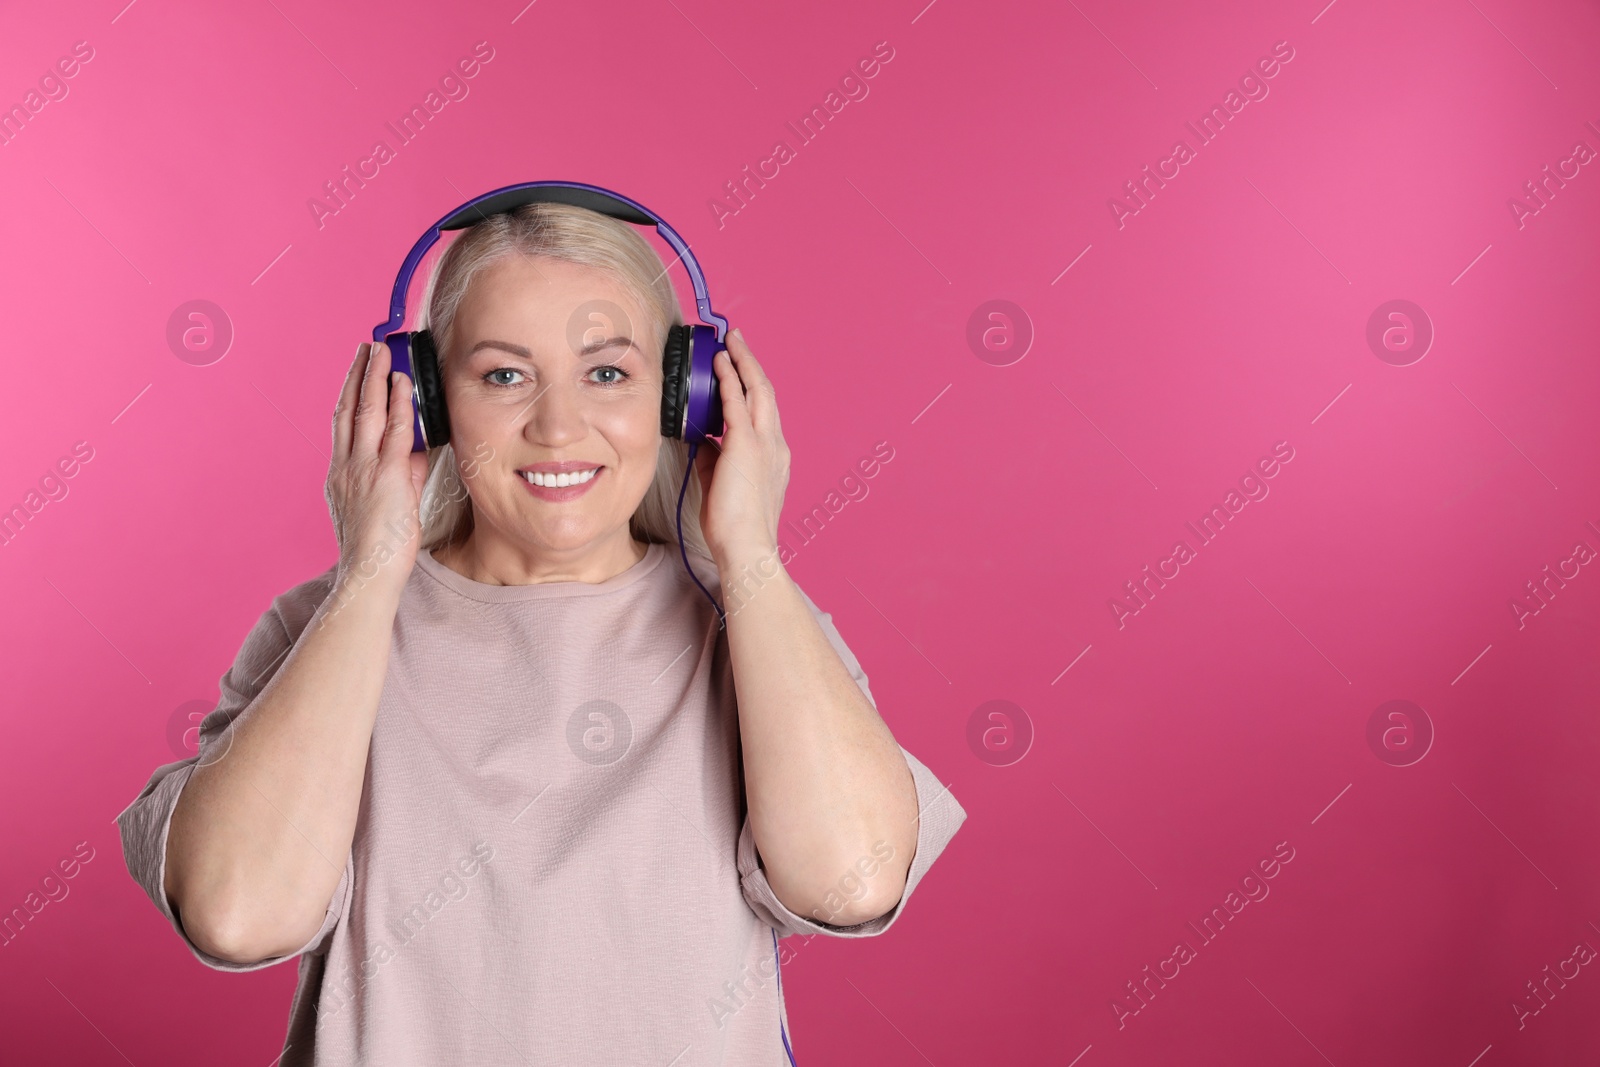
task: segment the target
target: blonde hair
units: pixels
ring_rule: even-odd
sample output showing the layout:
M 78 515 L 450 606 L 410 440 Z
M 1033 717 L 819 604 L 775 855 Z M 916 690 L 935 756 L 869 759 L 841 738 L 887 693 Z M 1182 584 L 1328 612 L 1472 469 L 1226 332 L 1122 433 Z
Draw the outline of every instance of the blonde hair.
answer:
M 508 255 L 543 256 L 603 271 L 624 286 L 653 320 L 646 324 L 654 336 L 637 339 L 659 361 L 669 327 L 685 322 L 677 296 L 661 257 L 630 224 L 583 208 L 557 203 L 532 203 L 509 213 L 492 215 L 464 230 L 433 263 L 422 298 L 419 322 L 410 328 L 432 331 L 442 376 L 451 357 L 456 313 L 475 275 Z M 421 549 L 462 542 L 473 531 L 472 501 L 460 476 L 454 448 L 448 443 L 428 449 L 428 472 L 421 495 Z M 677 546 L 677 501 L 688 463 L 688 445 L 680 438 L 662 439 L 655 476 L 629 521 L 630 533 L 637 541 Z M 701 495 L 698 477 L 693 477 L 685 494 L 682 516 L 683 544 L 699 574 L 718 580 L 699 522 Z M 468 459 L 468 478 L 474 473 Z

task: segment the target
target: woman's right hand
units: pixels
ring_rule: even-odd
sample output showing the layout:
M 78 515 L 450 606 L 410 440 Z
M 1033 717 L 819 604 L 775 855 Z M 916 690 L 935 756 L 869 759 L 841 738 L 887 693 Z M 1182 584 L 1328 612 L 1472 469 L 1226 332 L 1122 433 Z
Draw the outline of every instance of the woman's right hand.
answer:
M 420 498 L 428 462 L 426 452 L 413 453 L 412 380 L 405 374 L 390 374 L 389 348 L 381 343 L 362 343 L 345 380 L 333 418 L 333 449 L 325 491 L 340 550 L 337 581 L 383 582 L 398 592 L 413 569 L 420 538 Z

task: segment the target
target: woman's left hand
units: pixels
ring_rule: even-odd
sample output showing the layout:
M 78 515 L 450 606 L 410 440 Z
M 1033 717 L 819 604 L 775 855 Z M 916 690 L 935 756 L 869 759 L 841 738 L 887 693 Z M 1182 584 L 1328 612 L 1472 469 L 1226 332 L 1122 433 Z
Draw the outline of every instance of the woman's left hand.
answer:
M 702 492 L 701 526 L 709 549 L 718 563 L 748 554 L 771 555 L 777 551 L 777 529 L 790 471 L 790 452 L 782 435 L 774 388 L 737 329 L 726 335 L 727 349 L 715 356 L 714 369 L 718 379 L 725 426 L 720 449 L 713 440 L 702 443 L 695 458 Z

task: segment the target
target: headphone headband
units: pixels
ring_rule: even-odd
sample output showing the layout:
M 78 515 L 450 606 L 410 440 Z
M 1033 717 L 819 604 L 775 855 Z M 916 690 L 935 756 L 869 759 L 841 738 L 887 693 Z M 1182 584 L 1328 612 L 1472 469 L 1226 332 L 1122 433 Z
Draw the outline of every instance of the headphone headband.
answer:
M 684 264 L 692 283 L 700 320 L 715 326 L 717 342 L 724 342 L 728 320 L 712 311 L 703 273 L 689 246 L 661 217 L 635 201 L 598 186 L 564 181 L 535 181 L 506 186 L 474 198 L 439 220 L 416 241 L 400 268 L 392 293 L 389 318 L 373 328 L 373 341 L 382 342 L 387 335 L 403 328 L 406 298 L 412 277 L 427 250 L 438 241 L 443 231 L 463 229 L 496 214 L 507 213 L 533 202 L 556 202 L 581 207 L 636 225 L 654 225 Z

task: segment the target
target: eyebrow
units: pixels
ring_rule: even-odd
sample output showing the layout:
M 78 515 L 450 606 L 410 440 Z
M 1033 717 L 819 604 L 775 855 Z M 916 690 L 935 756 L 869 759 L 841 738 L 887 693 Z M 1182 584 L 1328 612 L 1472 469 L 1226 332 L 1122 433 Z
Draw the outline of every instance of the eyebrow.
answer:
M 527 361 L 532 362 L 532 354 L 527 347 L 508 342 L 491 339 L 478 341 L 466 355 L 470 356 L 481 350 L 490 348 L 499 349 Z M 642 351 L 630 337 L 620 335 L 596 341 L 584 347 L 578 354 L 582 356 L 590 355 L 609 347 L 631 348 L 643 355 Z

